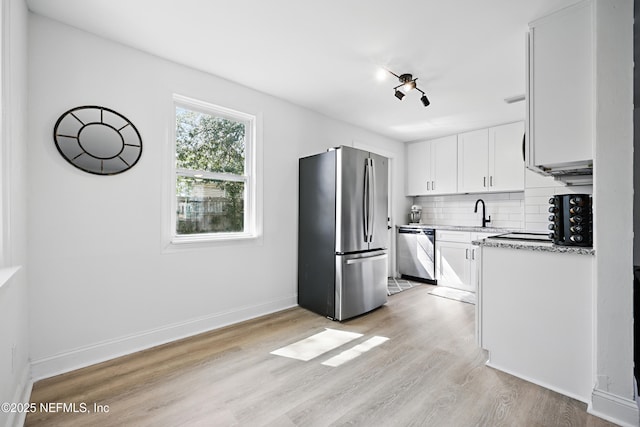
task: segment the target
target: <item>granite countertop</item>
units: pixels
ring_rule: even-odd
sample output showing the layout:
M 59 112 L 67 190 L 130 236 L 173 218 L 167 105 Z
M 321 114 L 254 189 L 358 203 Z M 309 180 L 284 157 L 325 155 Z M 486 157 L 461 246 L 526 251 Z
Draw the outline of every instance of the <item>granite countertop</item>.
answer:
M 491 227 L 471 226 L 445 225 L 423 224 L 406 224 L 402 225 L 396 225 L 396 227 L 413 227 L 430 228 L 438 230 L 447 230 L 454 231 L 473 232 L 500 233 L 518 232 L 523 230 L 518 229 L 502 228 Z
M 595 250 L 590 247 L 564 246 L 554 244 L 550 242 L 536 242 L 520 240 L 502 240 L 488 238 L 473 241 L 472 244 L 476 246 L 480 246 L 537 251 L 561 253 L 571 253 L 585 255 L 595 255 Z M 444 230 L 468 232 L 476 232 L 502 234 L 516 232 L 524 232 L 520 229 L 499 228 L 493 227 L 467 226 L 449 225 L 421 224 L 405 224 L 403 225 L 396 225 L 396 228 L 403 227 L 418 227 L 431 228 L 437 230 Z
M 472 244 L 476 246 L 526 250 L 546 252 L 565 253 L 570 253 L 582 255 L 595 255 L 595 249 L 588 247 L 566 246 L 556 245 L 550 242 L 536 242 L 520 240 L 502 240 L 487 238 L 473 241 Z

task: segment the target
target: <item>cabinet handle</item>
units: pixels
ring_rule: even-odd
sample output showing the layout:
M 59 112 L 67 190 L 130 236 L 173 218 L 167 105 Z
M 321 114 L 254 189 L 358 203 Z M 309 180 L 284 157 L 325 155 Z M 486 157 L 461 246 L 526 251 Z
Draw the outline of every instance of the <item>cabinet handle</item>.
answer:
M 431 181 L 431 184 L 432 190 L 435 190 L 435 181 Z
M 475 260 L 475 251 L 477 250 L 473 249 L 472 248 L 471 255 L 471 259 L 474 260 Z
M 493 185 L 493 176 L 490 176 L 490 187 L 494 186 Z
M 483 179 L 483 187 L 486 187 L 486 176 L 484 176 Z
M 430 191 L 430 181 L 427 181 L 427 191 Z
M 465 249 L 465 259 L 467 259 L 468 261 L 469 257 L 469 249 L 467 249 L 469 248 Z

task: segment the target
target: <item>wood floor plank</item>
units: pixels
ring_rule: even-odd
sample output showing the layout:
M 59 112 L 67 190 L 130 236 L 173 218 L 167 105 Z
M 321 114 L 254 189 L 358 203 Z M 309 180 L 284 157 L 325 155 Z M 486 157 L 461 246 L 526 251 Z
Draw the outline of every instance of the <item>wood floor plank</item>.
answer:
M 429 285 L 415 287 L 390 297 L 386 305 L 364 316 L 338 323 L 300 308 L 291 309 L 116 359 L 38 382 L 33 386 L 32 403 L 59 402 L 85 404 L 92 410 L 94 403 L 110 408 L 108 413 L 35 412 L 27 415 L 25 426 L 271 426 L 275 427 L 308 426 L 582 426 L 600 427 L 614 425 L 586 413 L 585 404 L 485 366 L 487 355 L 474 344 L 474 306 L 428 294 Z M 307 362 L 269 354 L 274 350 L 321 332 L 326 328 L 361 333 L 362 337 Z M 374 336 L 388 337 L 388 341 L 337 367 L 324 366 L 320 363 Z

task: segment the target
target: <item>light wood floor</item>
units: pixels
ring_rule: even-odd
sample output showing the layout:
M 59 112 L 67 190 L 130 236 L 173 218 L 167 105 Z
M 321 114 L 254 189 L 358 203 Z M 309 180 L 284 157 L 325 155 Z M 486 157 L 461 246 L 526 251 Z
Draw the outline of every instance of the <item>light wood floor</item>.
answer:
M 96 365 L 35 383 L 31 402 L 84 403 L 93 411 L 93 404 L 108 405 L 109 413 L 32 413 L 27 416 L 26 426 L 342 426 L 608 426 L 612 424 L 587 414 L 584 404 L 485 366 L 486 355 L 474 343 L 474 306 L 429 295 L 430 285 L 423 285 L 391 296 L 387 305 L 367 315 L 341 323 L 330 321 L 299 307 Z M 375 335 L 389 337 L 388 341 L 350 362 L 335 368 L 321 365 L 322 361 L 345 350 L 341 348 L 307 362 L 271 355 L 271 351 L 318 333 L 328 327 L 365 334 L 362 338 L 347 344 L 347 349 Z

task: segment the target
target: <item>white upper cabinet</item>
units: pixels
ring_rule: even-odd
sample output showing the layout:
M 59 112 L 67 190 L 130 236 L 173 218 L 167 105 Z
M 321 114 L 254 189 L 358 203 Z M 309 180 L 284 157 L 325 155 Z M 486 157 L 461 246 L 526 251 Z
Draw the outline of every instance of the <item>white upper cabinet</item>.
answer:
M 427 194 L 427 185 L 431 180 L 430 153 L 430 146 L 429 141 L 422 141 L 407 144 L 406 150 L 407 156 L 407 195 L 420 195 Z
M 458 136 L 458 191 L 465 193 L 513 191 L 524 191 L 524 162 L 522 152 L 523 148 L 524 122 L 517 122 L 500 126 L 463 133 Z
M 451 194 L 457 192 L 457 135 L 450 136 L 427 141 L 414 142 L 407 145 L 407 195 L 413 196 L 422 195 Z
M 488 161 L 489 147 L 488 129 L 482 129 L 474 131 L 459 134 L 458 139 L 458 188 L 459 192 L 482 192 L 488 190 Z
M 524 183 L 525 167 L 523 154 L 524 122 L 518 122 L 490 128 L 489 131 L 489 191 L 524 191 Z
M 548 171 L 570 167 L 590 167 L 593 158 L 594 122 L 594 59 L 593 1 L 587 0 L 540 19 L 530 24 L 528 44 L 528 133 L 527 167 Z
M 431 150 L 432 160 L 431 167 L 432 175 L 431 194 L 436 194 L 453 193 L 457 192 L 457 135 L 450 136 L 431 140 Z

